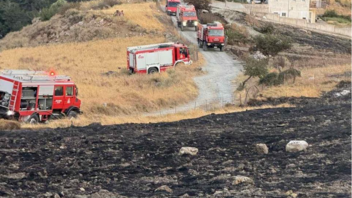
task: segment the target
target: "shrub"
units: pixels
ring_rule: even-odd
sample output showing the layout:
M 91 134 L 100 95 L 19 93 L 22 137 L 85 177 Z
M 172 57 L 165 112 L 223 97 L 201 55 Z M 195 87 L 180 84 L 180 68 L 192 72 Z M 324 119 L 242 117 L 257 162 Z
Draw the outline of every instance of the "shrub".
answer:
M 50 20 L 52 16 L 53 17 L 57 12 L 58 14 L 59 9 L 64 5 L 68 3 L 64 0 L 57 0 L 56 2 L 52 4 L 49 8 L 45 8 L 41 10 L 40 14 L 39 14 L 42 21 Z
M 259 84 L 262 84 L 268 86 L 272 86 L 280 84 L 280 81 L 279 83 L 278 78 L 279 74 L 276 72 L 272 72 L 268 74 L 267 75 L 260 79 Z
M 265 55 L 269 55 L 274 56 L 278 54 L 280 52 L 287 49 L 290 49 L 292 45 L 292 43 L 291 39 L 287 38 L 287 37 L 269 34 L 268 34 L 264 36 L 259 35 L 254 38 L 255 45 L 254 49 L 257 50 L 258 50 L 264 54 Z
M 301 73 L 300 71 L 293 68 L 291 68 L 289 69 L 282 72 L 281 71 L 278 77 L 278 80 L 280 83 L 281 84 L 285 82 L 285 80 L 293 79 L 293 83 L 295 83 L 296 77 L 301 77 Z
M 228 44 L 232 45 L 234 44 L 243 43 L 247 43 L 249 39 L 249 34 L 246 28 L 245 27 L 241 27 L 233 24 L 226 30 L 226 35 L 228 39 Z
M 273 25 L 271 24 L 266 24 L 260 28 L 259 31 L 260 32 L 264 34 L 270 34 L 274 33 L 274 29 L 275 30 Z
M 245 72 L 244 73 L 245 75 L 255 77 L 263 78 L 268 72 L 267 66 L 268 64 L 268 59 L 262 59 L 258 60 L 253 58 L 247 58 L 244 67 Z

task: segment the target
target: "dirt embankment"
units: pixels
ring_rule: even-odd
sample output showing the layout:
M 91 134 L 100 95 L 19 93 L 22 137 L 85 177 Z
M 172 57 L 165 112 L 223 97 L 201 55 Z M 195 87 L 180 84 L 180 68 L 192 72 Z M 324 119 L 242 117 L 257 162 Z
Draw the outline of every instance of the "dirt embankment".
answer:
M 318 100 L 298 108 L 267 109 L 220 115 L 212 115 L 197 119 L 169 123 L 147 124 L 129 124 L 110 126 L 103 126 L 96 124 L 81 128 L 73 128 L 50 130 L 10 132 L 0 132 L 0 195 L 14 197 L 99 197 L 115 196 L 140 197 L 175 197 L 185 195 L 193 197 L 284 197 L 290 196 L 307 197 L 351 197 L 351 138 L 351 119 L 350 114 L 351 100 L 346 98 L 338 103 L 324 104 Z M 285 152 L 285 145 L 291 140 L 306 140 L 310 145 L 306 152 L 292 153 Z M 182 156 L 177 153 L 183 145 L 199 148 L 198 154 L 194 156 Z M 255 149 L 256 143 L 265 143 L 269 149 L 268 155 L 258 154 Z M 251 178 L 240 184 L 237 176 L 245 176 Z
M 144 35 L 154 35 L 156 31 L 148 31 L 137 24 L 131 23 L 129 20 L 122 16 L 118 17 L 111 14 L 110 15 L 95 11 L 84 11 L 72 9 L 61 15 L 56 15 L 48 21 L 40 21 L 36 18 L 32 24 L 25 27 L 20 31 L 11 33 L 4 38 L 0 40 L 0 50 L 10 49 L 20 47 L 33 47 L 48 44 L 57 43 L 80 42 L 88 41 L 96 39 L 103 39 L 117 37 L 130 37 Z

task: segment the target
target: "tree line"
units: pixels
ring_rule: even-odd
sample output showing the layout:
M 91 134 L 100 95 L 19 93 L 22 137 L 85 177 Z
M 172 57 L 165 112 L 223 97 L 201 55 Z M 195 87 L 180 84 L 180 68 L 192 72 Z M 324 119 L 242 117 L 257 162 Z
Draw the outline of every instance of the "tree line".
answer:
M 0 0 L 0 39 L 10 32 L 15 31 L 21 30 L 21 28 L 31 23 L 32 19 L 40 16 L 48 12 L 53 4 L 57 3 L 57 1 L 78 2 L 83 0 L 24 0 Z

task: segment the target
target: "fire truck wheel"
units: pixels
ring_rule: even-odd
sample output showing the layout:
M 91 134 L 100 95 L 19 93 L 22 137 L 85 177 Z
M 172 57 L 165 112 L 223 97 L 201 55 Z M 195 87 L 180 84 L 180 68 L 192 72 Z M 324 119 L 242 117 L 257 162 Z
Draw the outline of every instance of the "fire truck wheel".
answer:
M 181 23 L 181 31 L 184 31 L 184 27 Z
M 76 111 L 72 110 L 68 113 L 68 118 L 70 119 L 75 118 L 73 119 L 77 118 L 78 114 Z
M 223 47 L 219 47 L 220 51 L 223 51 Z
M 151 68 L 148 70 L 148 74 L 151 74 L 159 72 L 158 71 L 158 69 L 156 68 Z
M 33 114 L 33 116 L 32 114 L 28 120 L 28 123 L 31 124 L 38 124 L 39 120 L 39 118 L 37 114 Z

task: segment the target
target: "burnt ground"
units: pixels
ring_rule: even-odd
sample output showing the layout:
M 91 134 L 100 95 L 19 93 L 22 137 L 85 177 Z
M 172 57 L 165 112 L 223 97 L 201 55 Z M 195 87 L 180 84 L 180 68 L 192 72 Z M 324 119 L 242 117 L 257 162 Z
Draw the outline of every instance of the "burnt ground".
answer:
M 13 132 L 0 131 L 0 196 L 11 197 L 175 197 L 187 194 L 192 197 L 288 197 L 289 194 L 300 197 L 351 197 L 351 97 L 341 94 L 347 87 L 341 87 L 335 92 L 328 93 L 321 99 L 307 99 L 307 103 L 295 108 L 281 108 L 250 111 L 220 115 L 211 115 L 196 119 L 168 123 L 146 124 L 128 124 L 109 126 L 95 124 L 85 127 L 78 127 L 51 129 L 45 129 L 38 131 L 25 130 Z M 306 140 L 310 145 L 306 152 L 292 153 L 285 152 L 285 145 L 291 140 Z M 182 146 L 196 146 L 199 150 L 197 156 L 182 156 L 177 153 Z M 258 154 L 255 149 L 256 143 L 266 143 L 269 148 L 269 154 L 265 155 Z M 254 183 L 233 184 L 234 177 L 240 175 L 253 179 Z M 154 191 L 162 185 L 167 185 L 173 192 Z

